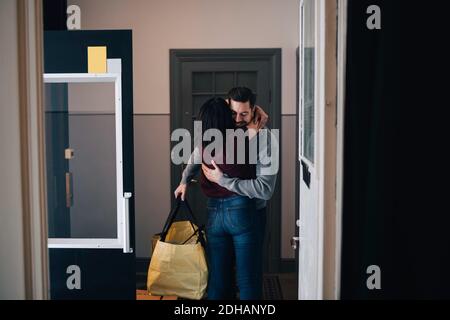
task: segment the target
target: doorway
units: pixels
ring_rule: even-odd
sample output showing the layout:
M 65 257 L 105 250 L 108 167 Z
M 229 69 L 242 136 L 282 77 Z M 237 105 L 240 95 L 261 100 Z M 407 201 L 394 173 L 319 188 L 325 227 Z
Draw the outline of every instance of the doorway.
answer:
M 172 49 L 170 54 L 171 112 L 171 132 L 178 128 L 186 128 L 193 135 L 193 123 L 202 104 L 208 99 L 215 96 L 226 98 L 227 93 L 233 86 L 245 86 L 251 89 L 256 95 L 256 104 L 262 107 L 269 115 L 269 121 L 267 125 L 270 129 L 281 129 L 281 49 L 196 49 L 184 50 Z M 280 271 L 281 211 L 281 177 L 279 173 L 276 187 L 272 199 L 268 201 L 267 212 L 267 222 L 264 259 L 264 272 L 276 273 Z M 206 224 L 206 212 L 205 199 L 195 178 L 190 184 L 188 199 L 201 224 Z M 182 171 L 184 167 L 171 164 L 171 190 L 175 190 L 181 179 Z M 171 147 L 176 144 L 172 142 Z M 174 200 L 172 195 L 172 204 Z M 280 149 L 280 157 L 282 153 Z
M 273 256 L 276 257 L 272 260 L 268 260 L 267 265 L 273 267 L 272 271 L 276 271 L 279 266 L 279 245 L 274 245 L 272 249 L 270 251 L 276 254 Z M 269 91 L 273 94 L 271 94 L 271 99 L 273 99 L 276 95 L 276 99 L 278 99 L 278 107 L 280 107 L 280 103 L 281 97 L 280 90 L 274 87 L 273 91 Z M 275 119 L 273 118 L 277 116 L 277 113 L 272 111 L 265 108 L 271 116 L 271 119 Z M 280 68 L 276 69 L 279 71 L 273 71 L 277 68 L 271 68 L 271 71 L 270 71 L 272 75 L 279 73 Z M 280 237 L 275 237 L 274 233 L 272 238 L 272 239 L 276 241 L 280 241 Z M 280 180 L 277 184 L 280 189 L 281 184 Z M 273 219 L 271 220 L 274 220 L 278 217 L 272 215 Z M 268 224 L 274 225 L 278 225 L 277 224 L 273 224 L 269 221 L 268 220 Z M 275 234 L 276 232 L 280 233 L 279 228 L 278 230 L 274 230 Z M 186 57 L 186 63 L 190 58 L 191 57 Z M 218 93 L 214 91 L 209 93 L 215 94 Z M 278 211 L 277 209 L 278 215 L 280 211 L 278 206 Z M 172 185 L 171 192 L 173 189 L 173 183 L 172 181 Z M 127 150 L 132 152 L 132 148 Z M 272 200 L 272 202 L 274 201 L 276 194 Z M 172 177 L 176 176 L 172 173 Z M 280 190 L 278 189 L 276 192 L 280 192 Z M 278 202 L 280 198 L 278 195 Z M 268 107 L 271 107 L 270 103 Z M 187 116 L 191 116 L 192 118 L 192 114 Z M 175 168 L 171 168 L 171 172 L 173 169 Z M 180 175 L 180 172 L 176 173 Z M 173 104 L 173 99 L 171 103 Z M 280 125 L 279 129 L 282 126 Z M 278 251 L 278 256 L 277 253 L 277 249 Z M 278 57 L 278 61 L 280 60 Z M 274 127 L 273 125 L 272 123 L 272 127 Z M 254 50 L 257 51 L 258 49 Z M 276 57 L 275 60 L 277 60 Z M 180 170 L 180 168 L 177 169 Z M 171 94 L 172 96 L 172 91 Z M 183 126 L 178 126 L 181 127 Z

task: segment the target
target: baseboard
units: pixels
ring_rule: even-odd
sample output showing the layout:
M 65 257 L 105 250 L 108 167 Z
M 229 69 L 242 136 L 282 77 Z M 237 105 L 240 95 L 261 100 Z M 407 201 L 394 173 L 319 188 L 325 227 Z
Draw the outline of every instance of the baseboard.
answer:
M 150 258 L 138 258 L 137 256 L 136 261 L 136 273 L 139 274 L 145 273 L 145 275 L 148 271 L 149 264 L 150 262 Z

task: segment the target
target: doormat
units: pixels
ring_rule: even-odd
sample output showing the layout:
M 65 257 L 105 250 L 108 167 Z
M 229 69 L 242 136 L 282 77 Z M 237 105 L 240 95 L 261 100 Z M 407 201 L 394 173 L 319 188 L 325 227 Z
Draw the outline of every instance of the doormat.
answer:
M 281 286 L 280 281 L 278 275 L 273 275 L 265 274 L 263 277 L 263 299 L 266 300 L 283 300 L 283 295 Z

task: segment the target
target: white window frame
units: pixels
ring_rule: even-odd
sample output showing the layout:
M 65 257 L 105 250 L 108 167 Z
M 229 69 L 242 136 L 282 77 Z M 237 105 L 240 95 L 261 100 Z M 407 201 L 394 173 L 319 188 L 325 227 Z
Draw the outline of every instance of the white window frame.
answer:
M 44 75 L 44 83 L 115 83 L 115 113 L 116 147 L 116 177 L 117 221 L 117 238 L 48 238 L 48 248 L 96 249 L 122 249 L 124 253 L 130 253 L 134 251 L 130 248 L 129 215 L 129 208 L 128 201 L 133 194 L 123 191 L 123 162 L 122 139 L 122 96 L 121 73 L 104 73 L 100 74 L 88 73 L 48 73 Z M 119 67 L 120 69 L 120 60 L 118 62 Z
M 325 86 L 324 79 L 322 75 L 325 68 L 324 47 L 325 31 L 325 22 L 323 18 L 325 4 L 320 1 L 315 2 L 315 17 L 314 26 L 315 30 L 314 43 L 314 127 L 314 160 L 313 162 L 304 155 L 304 130 L 303 126 L 304 118 L 304 103 L 303 99 L 304 87 L 304 68 L 303 59 L 305 35 L 305 29 L 303 24 L 304 18 L 304 0 L 300 0 L 300 13 L 301 17 L 299 22 L 301 33 L 299 41 L 299 85 L 300 89 L 299 100 L 300 117 L 299 126 L 300 147 L 298 156 L 299 160 L 304 162 L 311 169 L 315 170 L 320 167 L 322 151 L 320 149 L 323 145 L 323 133 L 319 131 L 319 126 L 323 113 L 320 107 L 325 105 L 324 98 Z M 316 170 L 318 175 L 320 170 Z

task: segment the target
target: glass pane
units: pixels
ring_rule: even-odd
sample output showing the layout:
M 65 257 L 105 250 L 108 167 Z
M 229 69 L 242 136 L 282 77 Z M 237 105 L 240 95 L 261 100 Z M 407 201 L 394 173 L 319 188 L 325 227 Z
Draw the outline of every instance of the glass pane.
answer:
M 304 24 L 303 47 L 303 127 L 303 156 L 312 162 L 314 162 L 314 147 L 315 139 L 314 135 L 315 107 L 314 95 L 315 89 L 315 41 L 315 4 L 313 0 L 305 0 L 304 5 L 303 20 Z
M 193 72 L 192 75 L 193 79 L 192 84 L 192 88 L 193 92 L 213 93 L 212 82 L 213 78 L 212 77 L 212 73 L 208 72 Z
M 222 94 L 227 94 L 230 89 L 234 87 L 234 73 L 232 72 L 216 72 L 215 75 L 215 93 Z
M 237 75 L 237 86 L 240 86 L 247 87 L 253 91 L 255 94 L 258 90 L 257 85 L 257 72 L 238 72 Z
M 116 152 L 115 103 L 114 83 L 71 83 L 60 84 L 46 83 L 45 88 L 45 110 L 48 204 L 49 238 L 117 238 Z

